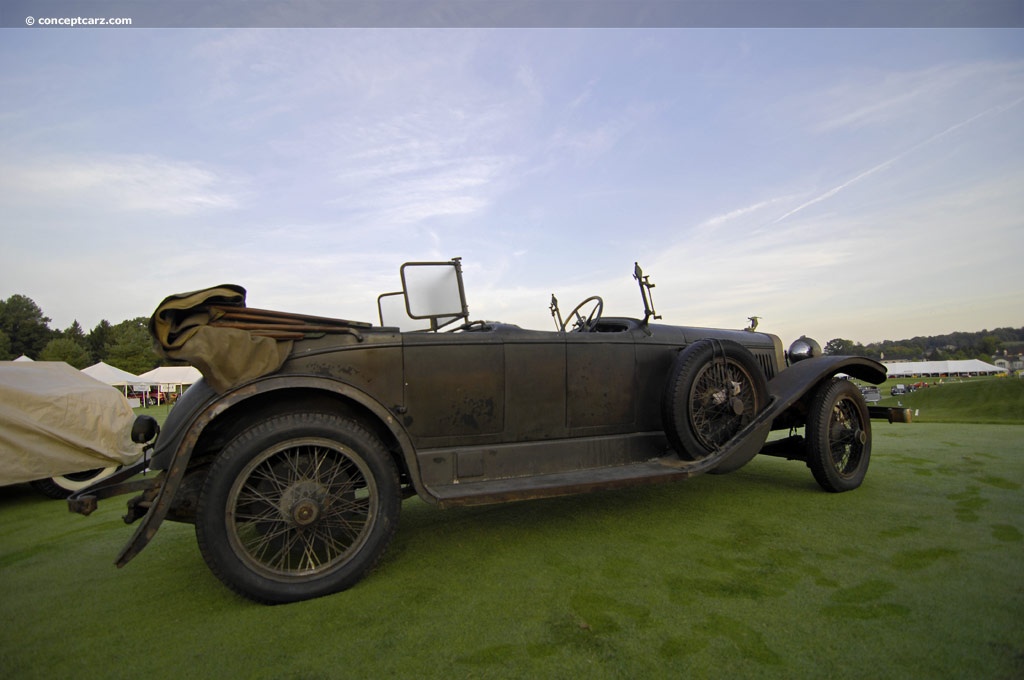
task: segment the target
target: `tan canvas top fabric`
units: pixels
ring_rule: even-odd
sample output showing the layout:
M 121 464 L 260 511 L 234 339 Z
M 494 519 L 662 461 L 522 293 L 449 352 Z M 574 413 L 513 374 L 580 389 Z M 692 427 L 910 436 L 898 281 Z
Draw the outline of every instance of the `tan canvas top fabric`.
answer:
M 115 388 L 104 384 L 63 362 L 20 362 L 0 361 L 0 486 L 41 479 L 115 465 L 131 464 L 141 456 L 142 447 L 132 442 L 130 436 L 134 414 L 126 398 Z
M 170 359 L 189 363 L 201 372 L 209 385 L 220 394 L 234 386 L 278 370 L 284 362 L 292 348 L 292 342 L 256 335 L 246 330 L 209 325 L 224 314 L 210 305 L 245 307 L 245 289 L 232 283 L 212 288 L 169 296 L 158 307 L 151 318 L 149 327 L 163 354 Z

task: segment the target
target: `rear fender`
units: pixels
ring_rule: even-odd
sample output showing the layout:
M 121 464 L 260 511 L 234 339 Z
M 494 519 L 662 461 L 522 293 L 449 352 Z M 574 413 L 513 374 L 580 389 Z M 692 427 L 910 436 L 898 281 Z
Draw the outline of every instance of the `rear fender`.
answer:
M 273 376 L 241 387 L 208 404 L 194 415 L 188 423 L 183 424 L 182 431 L 174 434 L 175 446 L 172 451 L 160 451 L 166 473 L 162 476 L 159 490 L 134 534 L 118 555 L 115 564 L 121 568 L 137 555 L 150 541 L 167 515 L 188 469 L 194 448 L 205 430 L 216 418 L 237 405 L 256 396 L 282 390 L 299 388 L 324 391 L 353 400 L 370 412 L 389 430 L 398 442 L 416 490 L 422 497 L 429 497 L 421 487 L 419 473 L 412 443 L 404 429 L 388 409 L 364 393 L 334 380 L 304 376 Z

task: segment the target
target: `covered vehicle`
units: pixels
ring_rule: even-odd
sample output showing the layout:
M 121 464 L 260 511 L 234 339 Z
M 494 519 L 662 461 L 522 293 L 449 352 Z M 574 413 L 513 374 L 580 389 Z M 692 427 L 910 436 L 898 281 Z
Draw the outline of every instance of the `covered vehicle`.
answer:
M 379 296 L 380 325 L 246 308 L 244 289 L 231 285 L 166 298 L 149 324 L 165 354 L 200 368 L 205 378 L 185 391 L 157 437 L 148 466 L 162 472 L 130 500 L 126 521 L 143 520 L 115 562 L 122 567 L 143 549 L 164 519 L 194 523 L 201 555 L 228 587 L 255 601 L 280 604 L 348 589 L 373 568 L 394 534 L 402 499 L 415 495 L 441 507 L 523 500 L 735 471 L 760 452 L 805 461 L 822 487 L 836 493 L 859 487 L 870 463 L 872 415 L 891 417 L 891 411 L 871 413 L 856 386 L 840 374 L 876 384 L 886 379 L 884 366 L 864 357 L 823 356 L 816 342 L 802 337 L 786 353 L 778 336 L 752 330 L 707 329 L 656 323 L 651 284 L 638 265 L 633 268 L 645 310 L 641 318 L 605 316 L 601 297 L 588 297 L 565 315 L 552 295 L 553 331 L 530 330 L 506 323 L 469 320 L 460 260 L 406 264 L 401 267 L 402 290 Z M 71 509 L 88 514 L 100 499 L 126 490 L 116 479 L 112 488 L 100 485 L 71 497 Z M 771 430 L 805 430 L 767 443 Z
M 134 463 L 142 456 L 142 447 L 130 438 L 136 416 L 123 394 L 63 362 L 21 362 L 1 361 L 0 366 L 0 485 L 28 482 L 51 497 L 62 498 L 110 475 L 122 466 Z

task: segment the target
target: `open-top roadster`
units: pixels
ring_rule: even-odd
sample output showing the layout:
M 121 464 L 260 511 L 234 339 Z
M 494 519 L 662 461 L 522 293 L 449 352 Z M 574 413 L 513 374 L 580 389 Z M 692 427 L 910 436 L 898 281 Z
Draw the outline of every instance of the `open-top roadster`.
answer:
M 384 552 L 396 528 L 402 499 L 414 495 L 442 507 L 537 498 L 733 471 L 760 453 L 805 461 L 822 488 L 836 493 L 857 488 L 865 477 L 871 452 L 870 417 L 895 417 L 888 409 L 870 409 L 848 375 L 876 385 L 885 379 L 885 367 L 864 357 L 823 356 L 817 343 L 802 337 L 785 352 L 778 336 L 749 330 L 722 330 L 657 324 L 649 278 L 634 267 L 644 306 L 643 318 L 606 317 L 601 297 L 589 297 L 564 316 L 552 295 L 555 331 L 528 330 L 508 323 L 469 320 L 460 260 L 406 264 L 401 269 L 402 291 L 379 296 L 380 325 L 246 308 L 243 288 L 227 286 L 167 298 L 153 316 L 150 327 L 167 356 L 197 365 L 205 376 L 179 399 L 158 436 L 155 422 L 140 421 L 135 433 L 138 442 L 156 439 L 147 461 L 69 499 L 72 510 L 88 515 L 99 499 L 136 490 L 125 521 L 143 520 L 115 562 L 121 567 L 142 550 L 164 519 L 194 523 L 201 553 L 213 572 L 231 589 L 260 602 L 281 604 L 347 589 L 369 572 Z M 790 436 L 767 442 L 771 430 L 790 430 Z M 131 479 L 144 464 L 158 475 Z

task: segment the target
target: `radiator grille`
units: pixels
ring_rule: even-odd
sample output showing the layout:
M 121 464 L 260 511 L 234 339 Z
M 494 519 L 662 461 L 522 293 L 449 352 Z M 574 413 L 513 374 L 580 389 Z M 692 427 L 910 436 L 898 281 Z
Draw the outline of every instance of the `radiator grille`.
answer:
M 755 350 L 754 355 L 763 372 L 768 380 L 771 380 L 776 374 L 774 357 L 774 353 L 770 351 L 761 351 Z

